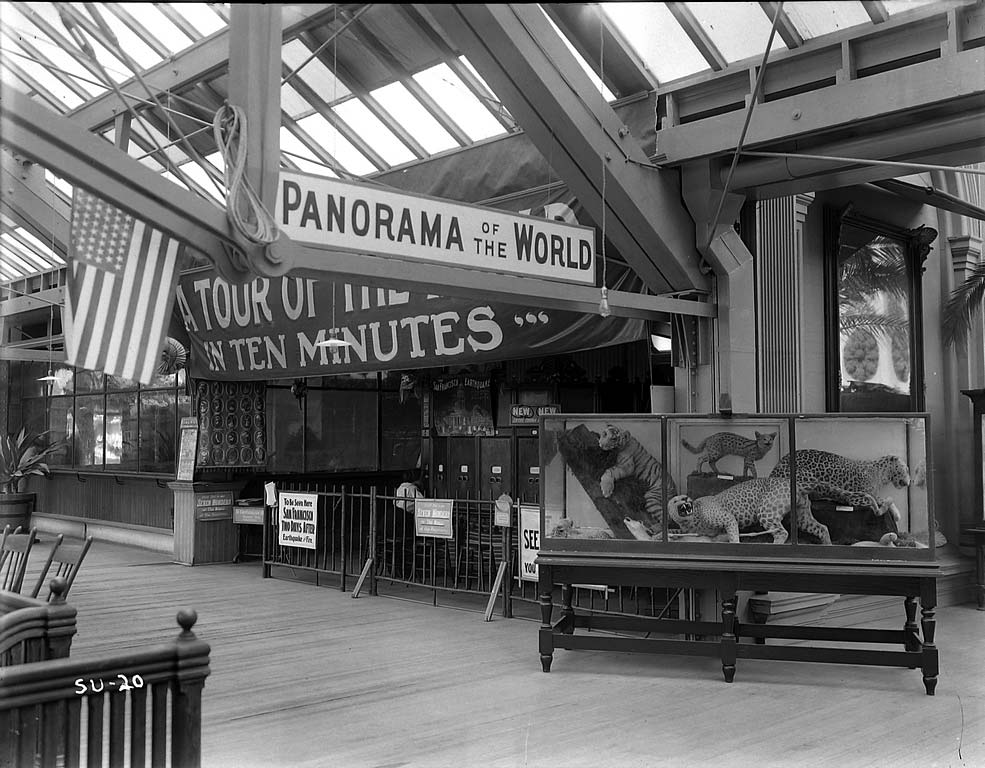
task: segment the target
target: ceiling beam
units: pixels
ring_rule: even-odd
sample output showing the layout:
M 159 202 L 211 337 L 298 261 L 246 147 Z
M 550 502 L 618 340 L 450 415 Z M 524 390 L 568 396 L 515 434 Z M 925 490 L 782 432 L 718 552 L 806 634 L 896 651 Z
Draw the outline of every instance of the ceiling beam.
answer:
M 230 30 L 226 27 L 142 73 L 143 79 L 156 94 L 178 91 L 199 81 L 210 79 L 228 70 Z M 292 39 L 302 31 L 331 17 L 334 4 L 293 4 L 282 6 L 283 39 Z M 103 127 L 114 119 L 117 113 L 125 109 L 113 92 L 109 92 L 70 112 L 70 116 L 92 130 Z M 123 93 L 139 94 L 139 98 L 146 99 L 146 94 L 135 77 L 119 85 Z
M 33 163 L 19 161 L 3 151 L 0 155 L 0 187 L 2 203 L 16 221 L 41 242 L 50 243 L 54 252 L 63 257 L 68 253 L 70 207 L 47 185 L 42 167 Z
M 14 296 L 0 301 L 0 317 L 7 317 L 43 309 L 47 311 L 52 305 L 61 306 L 64 295 L 64 288 L 60 286 L 47 289 L 30 294 Z
M 759 2 L 760 6 L 769 19 L 771 23 L 776 15 L 779 7 L 779 16 L 777 19 L 777 33 L 781 38 L 788 49 L 793 49 L 798 48 L 804 44 L 804 40 L 795 26 L 787 14 L 782 8 L 782 2 Z
M 951 113 L 960 109 L 980 116 L 985 105 L 985 49 L 975 48 L 855 80 L 850 80 L 800 94 L 758 104 L 743 146 L 747 149 L 766 149 L 767 143 L 798 139 L 803 152 L 804 140 L 842 128 L 858 134 L 865 121 L 885 120 L 896 114 L 908 120 L 915 112 L 946 106 Z M 741 110 L 660 130 L 657 138 L 661 164 L 674 165 L 699 158 L 733 153 L 746 115 Z
M 604 224 L 605 236 L 654 293 L 707 289 L 707 279 L 698 269 L 699 260 L 694 245 L 694 224 L 681 202 L 678 177 L 653 167 L 637 139 L 628 131 L 598 92 L 538 6 L 525 4 L 463 5 L 442 4 L 425 6 L 522 125 L 525 133 L 564 180 L 598 226 Z
M 862 0 L 862 4 L 871 21 L 875 24 L 883 23 L 889 20 L 889 14 L 883 3 L 878 0 Z
M 666 2 L 666 6 L 682 28 L 685 33 L 709 65 L 715 71 L 722 71 L 728 66 L 728 62 L 715 45 L 702 26 L 684 2 Z
M 55 168 L 63 179 L 86 189 L 203 253 L 215 265 L 225 247 L 237 243 L 224 211 L 171 182 L 72 121 L 49 110 L 15 90 L 4 87 L 0 93 L 0 138 L 13 151 Z M 404 290 L 433 293 L 437 287 L 444 294 L 519 304 L 534 302 L 543 307 L 590 313 L 598 311 L 599 292 L 596 288 L 409 261 L 314 247 L 294 242 L 282 235 L 278 244 L 285 259 L 291 259 L 299 273 L 321 278 L 336 274 L 342 279 Z M 664 319 L 668 313 L 713 317 L 717 311 L 714 304 L 616 291 L 608 293 L 613 316 Z

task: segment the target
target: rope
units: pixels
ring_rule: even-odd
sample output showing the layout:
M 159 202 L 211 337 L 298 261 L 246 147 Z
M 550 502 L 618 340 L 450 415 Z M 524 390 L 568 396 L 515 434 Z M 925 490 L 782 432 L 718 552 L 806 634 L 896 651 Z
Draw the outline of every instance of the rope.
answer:
M 227 215 L 237 232 L 247 241 L 256 245 L 268 245 L 277 240 L 279 233 L 276 222 L 267 210 L 245 175 L 247 137 L 247 126 L 242 108 L 226 104 L 217 111 L 213 123 L 215 141 L 223 159 Z
M 611 316 L 611 310 L 608 302 L 606 280 L 607 275 L 606 242 L 606 169 L 607 158 L 604 153 L 600 153 L 602 177 L 601 200 L 602 204 L 601 223 L 601 291 L 599 313 L 603 318 Z M 599 119 L 601 128 L 601 115 L 605 108 L 604 89 L 604 24 L 602 18 L 602 11 L 599 7 L 600 35 L 600 83 L 599 87 L 600 103 Z

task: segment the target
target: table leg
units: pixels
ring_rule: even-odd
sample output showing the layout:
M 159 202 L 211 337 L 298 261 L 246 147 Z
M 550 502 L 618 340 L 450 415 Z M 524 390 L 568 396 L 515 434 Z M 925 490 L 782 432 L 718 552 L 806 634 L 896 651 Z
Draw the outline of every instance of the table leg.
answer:
M 927 695 L 934 695 L 938 677 L 939 667 L 938 651 L 935 642 L 935 602 L 928 604 L 923 604 L 921 608 L 921 623 L 923 634 L 922 662 L 923 678 Z
M 574 610 L 572 606 L 573 594 L 573 587 L 569 584 L 564 584 L 561 591 L 562 603 L 561 616 L 568 621 L 564 625 L 564 634 L 573 634 L 574 630 Z
M 722 668 L 725 681 L 729 683 L 733 682 L 736 669 L 737 650 L 736 649 L 737 641 L 734 633 L 735 615 L 737 600 L 735 592 L 722 594 L 722 614 L 723 632 L 721 640 L 721 646 Z
M 904 647 L 906 651 L 911 651 L 915 652 L 921 650 L 921 645 L 919 635 L 919 628 L 916 622 L 917 599 L 913 596 L 906 596 L 904 604 L 906 619 L 903 629 L 904 633 Z M 910 668 L 915 668 L 915 665 Z
M 553 579 L 550 572 L 550 568 L 539 565 L 539 601 L 541 609 L 542 623 L 539 632 L 539 648 L 542 667 L 545 673 L 549 672 L 552 664 L 554 646 L 553 639 L 552 616 L 553 607 L 552 603 Z

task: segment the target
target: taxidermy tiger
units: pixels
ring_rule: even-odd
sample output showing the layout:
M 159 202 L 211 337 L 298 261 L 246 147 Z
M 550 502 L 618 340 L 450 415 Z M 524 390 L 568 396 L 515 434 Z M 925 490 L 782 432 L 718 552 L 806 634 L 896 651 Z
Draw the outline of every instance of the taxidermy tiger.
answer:
M 766 532 L 772 535 L 774 544 L 783 544 L 789 536 L 781 521 L 790 510 L 791 502 L 789 481 L 770 478 L 761 478 L 738 483 L 715 495 L 702 497 L 695 500 L 685 495 L 673 496 L 668 505 L 670 516 L 685 533 L 694 533 L 712 536 L 724 532 L 732 543 L 740 542 L 740 532 L 758 523 Z M 813 517 L 808 495 L 803 489 L 797 488 L 797 528 L 817 537 L 824 544 L 832 544 L 828 528 Z
M 891 498 L 880 498 L 875 495 L 878 490 L 889 485 L 900 489 L 910 485 L 910 475 L 906 465 L 898 456 L 886 455 L 874 460 L 859 460 L 816 449 L 796 450 L 797 484 L 804 487 L 813 498 L 822 498 L 857 506 L 869 506 L 879 515 L 889 511 L 898 522 L 901 516 Z M 789 455 L 783 457 L 771 473 L 772 478 L 790 478 Z
M 603 450 L 617 450 L 615 464 L 604 471 L 600 478 L 601 495 L 607 499 L 612 495 L 616 482 L 624 478 L 635 477 L 642 481 L 646 486 L 644 494 L 644 507 L 654 521 L 663 522 L 663 471 L 660 463 L 626 430 L 610 424 L 602 432 L 599 439 L 599 447 Z M 676 494 L 676 488 L 672 479 L 667 477 L 667 486 L 669 494 Z
M 700 473 L 702 465 L 707 463 L 711 472 L 718 474 L 717 461 L 725 456 L 734 455 L 743 457 L 744 461 L 743 472 L 746 477 L 757 477 L 755 462 L 761 459 L 771 450 L 777 433 L 762 433 L 755 431 L 755 440 L 735 433 L 721 432 L 708 436 L 696 448 L 682 438 L 681 443 L 691 453 L 700 454 L 695 472 Z

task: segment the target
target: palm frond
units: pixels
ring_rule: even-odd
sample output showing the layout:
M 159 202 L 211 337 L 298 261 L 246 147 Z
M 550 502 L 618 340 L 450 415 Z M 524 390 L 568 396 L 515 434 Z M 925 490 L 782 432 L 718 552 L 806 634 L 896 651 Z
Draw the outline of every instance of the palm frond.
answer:
M 964 341 L 971 329 L 975 316 L 982 308 L 985 298 L 985 261 L 975 266 L 964 282 L 952 291 L 943 309 L 942 334 L 945 345 L 950 346 Z
M 840 330 L 844 335 L 860 329 L 868 331 L 875 336 L 881 336 L 890 340 L 895 336 L 899 337 L 909 330 L 910 324 L 907 316 L 900 313 L 884 313 L 858 312 L 859 313 L 842 314 L 840 318 Z

